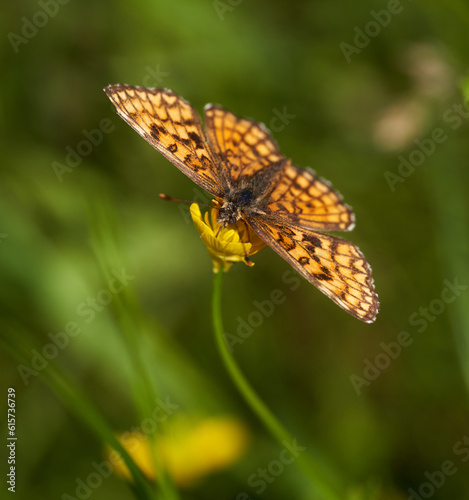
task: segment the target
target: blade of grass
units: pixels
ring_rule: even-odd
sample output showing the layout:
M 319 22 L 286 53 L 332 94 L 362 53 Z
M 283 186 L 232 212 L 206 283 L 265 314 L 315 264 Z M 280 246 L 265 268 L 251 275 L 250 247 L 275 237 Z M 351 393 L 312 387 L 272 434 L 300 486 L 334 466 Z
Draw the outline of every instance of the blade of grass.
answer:
M 73 414 L 96 436 L 99 441 L 105 443 L 118 452 L 128 468 L 133 478 L 133 489 L 138 500 L 151 500 L 153 496 L 149 482 L 116 437 L 112 428 L 106 420 L 78 387 L 56 364 L 50 361 L 46 368 L 37 374 L 44 382 L 58 397 L 69 410 Z M 33 349 L 40 351 L 40 346 L 36 345 L 31 336 L 19 326 L 4 323 L 3 334 L 0 338 L 0 341 L 7 352 L 20 364 L 28 367 L 30 354 Z
M 437 231 L 436 245 L 439 250 L 441 265 L 445 275 L 450 279 L 457 278 L 460 284 L 469 286 L 469 265 L 468 261 L 469 249 L 469 206 L 467 192 L 468 177 L 466 171 L 466 165 L 459 159 L 467 157 L 467 140 L 460 145 L 461 150 L 457 152 L 453 158 L 445 158 L 446 163 L 451 164 L 451 170 L 439 168 L 428 169 L 429 184 L 432 195 Z M 452 331 L 467 391 L 469 395 L 469 290 L 462 293 L 447 310 L 452 324 Z
M 116 294 L 110 306 L 133 367 L 133 377 L 132 384 L 139 415 L 142 421 L 152 415 L 154 402 L 157 393 L 154 381 L 151 379 L 142 345 L 142 338 L 146 329 L 142 314 L 132 286 L 128 285 L 120 293 Z M 99 203 L 92 203 L 89 218 L 92 231 L 92 243 L 103 277 L 107 280 L 112 278 L 111 270 L 115 268 L 119 269 L 127 267 L 122 265 L 123 259 L 119 250 L 117 229 L 118 225 L 114 216 L 115 210 L 113 210 L 108 200 L 100 194 Z M 171 478 L 166 471 L 164 464 L 155 452 L 157 436 L 162 434 L 162 426 L 160 422 L 153 432 L 149 433 L 151 456 L 154 469 L 158 478 L 158 484 L 165 499 L 170 500 L 178 500 L 179 496 L 176 488 Z

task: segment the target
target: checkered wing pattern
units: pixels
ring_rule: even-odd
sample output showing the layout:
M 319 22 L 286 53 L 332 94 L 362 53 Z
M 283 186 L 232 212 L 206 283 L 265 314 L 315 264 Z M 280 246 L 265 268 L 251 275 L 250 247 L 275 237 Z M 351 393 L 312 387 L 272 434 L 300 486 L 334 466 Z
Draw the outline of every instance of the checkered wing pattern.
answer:
M 251 120 L 239 117 L 217 105 L 210 104 L 205 107 L 205 125 L 208 141 L 217 159 L 223 167 L 229 177 L 229 181 L 235 182 L 242 177 L 248 178 L 253 176 L 260 171 L 268 168 L 273 164 L 283 161 L 284 157 L 279 152 L 275 142 L 262 124 Z
M 375 291 L 370 267 L 360 250 L 353 244 L 343 239 L 300 228 L 289 227 L 283 224 L 269 223 L 251 219 L 247 221 L 257 234 L 273 249 L 309 281 L 341 307 L 360 320 L 370 323 L 375 320 L 379 307 L 378 298 Z
M 190 104 L 172 91 L 165 89 L 153 89 L 120 84 L 108 86 L 105 91 L 115 106 L 119 115 L 148 142 L 197 184 L 215 196 L 221 196 L 223 192 L 218 170 L 215 166 L 213 155 L 206 141 L 199 116 Z
M 328 182 L 319 178 L 310 169 L 300 169 L 288 162 L 280 171 L 276 181 L 276 186 L 270 195 L 271 201 L 266 208 L 276 214 L 279 219 L 283 219 L 285 223 L 312 230 L 339 231 L 352 230 L 355 223 L 354 215 L 350 207 L 343 202 L 340 194 L 332 188 Z

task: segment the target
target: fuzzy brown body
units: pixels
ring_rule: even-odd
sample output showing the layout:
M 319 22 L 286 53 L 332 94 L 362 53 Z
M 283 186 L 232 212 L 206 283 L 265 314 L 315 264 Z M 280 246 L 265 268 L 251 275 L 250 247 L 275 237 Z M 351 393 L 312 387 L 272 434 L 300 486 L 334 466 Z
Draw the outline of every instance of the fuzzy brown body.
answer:
M 272 191 L 278 183 L 276 181 L 282 170 L 284 162 L 279 162 L 266 170 L 262 170 L 250 177 L 242 176 L 232 182 L 228 181 L 229 184 L 222 198 L 224 201 L 222 207 L 219 209 L 218 222 L 223 226 L 236 223 L 239 219 L 246 220 L 251 217 L 262 216 L 266 216 L 268 204 L 272 202 L 271 195 Z

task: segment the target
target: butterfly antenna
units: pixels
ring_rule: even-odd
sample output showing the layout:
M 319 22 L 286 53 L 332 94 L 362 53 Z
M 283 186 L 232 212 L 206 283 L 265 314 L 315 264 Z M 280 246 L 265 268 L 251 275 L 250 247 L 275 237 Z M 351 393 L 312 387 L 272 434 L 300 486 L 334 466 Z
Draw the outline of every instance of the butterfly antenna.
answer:
M 159 197 L 162 199 L 167 201 L 180 202 L 192 204 L 195 203 L 198 205 L 204 206 L 210 208 L 212 206 L 205 203 L 197 202 L 189 200 L 177 198 L 172 197 L 163 193 L 159 193 Z

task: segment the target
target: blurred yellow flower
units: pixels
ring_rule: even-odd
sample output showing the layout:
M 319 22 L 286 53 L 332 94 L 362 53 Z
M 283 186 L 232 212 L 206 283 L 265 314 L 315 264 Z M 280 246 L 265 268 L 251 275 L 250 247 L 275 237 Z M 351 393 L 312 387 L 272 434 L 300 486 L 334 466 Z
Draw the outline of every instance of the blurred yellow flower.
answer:
M 241 221 L 237 224 L 229 224 L 225 227 L 221 227 L 217 220 L 218 216 L 218 208 L 214 207 L 202 217 L 200 209 L 198 205 L 194 203 L 190 207 L 191 215 L 195 225 L 200 234 L 202 239 L 206 245 L 212 259 L 213 268 L 213 272 L 217 273 L 222 269 L 227 272 L 235 262 L 243 262 L 250 267 L 255 264 L 248 258 L 266 246 L 265 244 L 249 226 L 249 225 Z M 218 205 L 216 199 L 214 204 Z
M 167 426 L 167 434 L 158 438 L 158 442 L 154 444 L 154 456 L 158 464 L 164 467 L 175 483 L 183 487 L 188 487 L 192 485 L 198 480 L 211 473 L 226 468 L 237 460 L 244 452 L 248 444 L 249 436 L 246 427 L 239 421 L 230 417 L 215 417 L 199 421 L 195 421 L 186 417 L 180 417 Z M 150 438 L 142 433 L 138 432 L 120 434 L 118 438 L 129 454 L 147 477 L 153 480 L 158 478 L 154 469 Z M 130 481 L 131 477 L 129 470 L 116 452 L 109 450 L 108 457 L 113 466 L 116 473 Z

